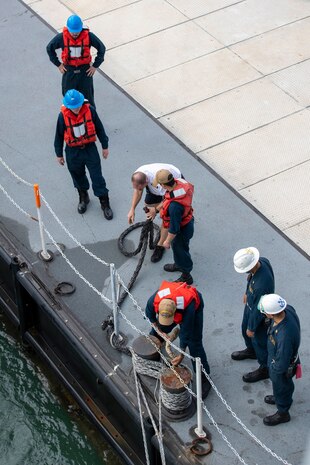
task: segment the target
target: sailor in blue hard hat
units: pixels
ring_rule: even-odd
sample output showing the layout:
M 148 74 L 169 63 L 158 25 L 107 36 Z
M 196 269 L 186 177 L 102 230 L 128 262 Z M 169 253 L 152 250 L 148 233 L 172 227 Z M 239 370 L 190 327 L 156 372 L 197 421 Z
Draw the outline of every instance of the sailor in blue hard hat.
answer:
M 52 63 L 57 66 L 62 74 L 62 90 L 63 96 L 69 89 L 75 89 L 83 93 L 86 99 L 95 107 L 93 81 L 93 76 L 96 70 L 103 62 L 106 48 L 100 39 L 94 34 L 89 31 L 88 28 L 84 27 L 82 19 L 76 15 L 71 15 L 67 21 L 66 27 L 64 27 L 62 33 L 57 34 L 47 45 L 47 52 Z M 97 54 L 92 64 L 91 46 L 97 49 Z M 55 50 L 62 49 L 61 60 L 60 62 Z
M 58 118 L 54 143 L 57 160 L 60 165 L 64 165 L 63 148 L 64 142 L 66 143 L 65 152 L 67 165 L 75 187 L 78 191 L 79 195 L 78 213 L 83 214 L 86 212 L 89 199 L 88 191 L 90 186 L 86 175 L 85 168 L 87 168 L 91 178 L 94 195 L 99 198 L 100 204 L 106 219 L 110 221 L 113 217 L 113 213 L 110 206 L 108 191 L 105 180 L 102 174 L 100 158 L 95 142 L 98 138 L 102 148 L 102 157 L 107 160 L 109 154 L 108 145 L 108 138 L 106 134 L 102 123 L 94 107 L 89 104 L 82 93 L 75 89 L 70 89 L 66 93 L 63 99 L 63 104 Z

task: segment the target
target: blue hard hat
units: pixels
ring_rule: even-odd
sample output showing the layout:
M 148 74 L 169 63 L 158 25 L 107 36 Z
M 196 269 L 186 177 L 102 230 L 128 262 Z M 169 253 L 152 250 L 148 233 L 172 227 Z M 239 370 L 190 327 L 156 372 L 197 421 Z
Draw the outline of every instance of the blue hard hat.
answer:
M 78 16 L 76 15 L 72 15 L 68 18 L 67 23 L 67 27 L 70 33 L 78 33 L 82 31 L 83 25 L 82 19 Z
M 69 89 L 66 93 L 63 99 L 63 105 L 69 109 L 74 109 L 82 106 L 84 102 L 84 95 L 78 91 L 74 89 Z

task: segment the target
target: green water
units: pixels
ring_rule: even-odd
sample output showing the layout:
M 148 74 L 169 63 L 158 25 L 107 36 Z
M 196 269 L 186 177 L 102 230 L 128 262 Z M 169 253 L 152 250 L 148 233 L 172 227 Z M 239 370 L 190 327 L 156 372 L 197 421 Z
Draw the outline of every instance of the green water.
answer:
M 59 384 L 40 362 L 36 356 L 23 348 L 14 331 L 0 312 L 0 465 L 121 465 L 122 463 L 69 397 Z

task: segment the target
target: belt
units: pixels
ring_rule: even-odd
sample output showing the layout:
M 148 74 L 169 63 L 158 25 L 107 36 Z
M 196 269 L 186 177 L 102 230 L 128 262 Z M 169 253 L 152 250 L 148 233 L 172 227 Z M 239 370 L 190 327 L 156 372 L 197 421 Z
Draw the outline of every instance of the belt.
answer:
M 69 148 L 70 146 L 70 149 L 78 149 L 82 150 L 86 148 L 86 144 L 82 144 L 84 145 L 77 146 L 79 145 L 73 146 L 68 145 Z
M 89 64 L 86 64 L 77 66 L 72 65 L 68 65 L 66 66 L 67 70 L 77 74 L 84 70 L 86 70 L 88 69 L 90 65 Z

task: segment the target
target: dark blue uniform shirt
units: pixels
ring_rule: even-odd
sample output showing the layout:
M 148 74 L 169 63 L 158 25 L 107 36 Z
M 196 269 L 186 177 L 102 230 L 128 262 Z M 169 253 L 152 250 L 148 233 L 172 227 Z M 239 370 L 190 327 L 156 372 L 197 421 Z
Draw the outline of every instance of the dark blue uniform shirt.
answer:
M 262 295 L 274 293 L 274 274 L 270 263 L 268 259 L 261 256 L 259 260 L 261 266 L 254 275 L 250 275 L 248 281 L 246 290 L 247 300 L 246 307 L 250 310 L 250 314 L 248 322 L 248 329 L 251 331 L 255 331 L 257 328 L 265 318 L 265 317 L 262 313 L 258 311 L 257 306 L 260 299 Z
M 59 67 L 61 63 L 58 58 L 56 52 L 57 49 L 64 49 L 63 33 L 58 33 L 49 43 L 46 48 L 48 54 L 51 62 L 56 66 Z M 97 49 L 97 55 L 94 61 L 93 66 L 96 68 L 98 68 L 104 60 L 104 57 L 106 49 L 105 45 L 102 42 L 95 34 L 89 32 L 90 45 Z M 89 65 L 81 65 L 85 66 L 89 67 Z
M 60 111 L 58 118 L 57 123 L 54 143 L 55 151 L 57 157 L 63 157 L 64 134 L 65 130 L 65 127 L 63 115 Z M 108 141 L 109 139 L 105 132 L 104 127 L 95 109 L 91 105 L 90 108 L 92 117 L 95 127 L 97 136 L 101 144 L 103 149 L 108 148 Z
M 267 344 L 268 350 L 268 365 L 270 372 L 277 374 L 282 374 L 286 373 L 291 362 L 297 354 L 300 343 L 300 322 L 295 310 L 292 306 L 287 305 L 285 312 L 285 317 L 279 324 L 275 325 L 272 323 L 268 331 L 268 340 Z
M 197 325 L 196 315 L 198 311 L 202 311 L 204 306 L 202 295 L 198 292 L 200 300 L 200 305 L 199 309 L 195 310 L 195 304 L 194 300 L 184 309 L 183 314 L 183 319 L 180 325 L 180 331 L 179 335 L 180 343 L 180 348 L 185 351 L 191 338 L 192 338 L 194 333 L 195 321 Z M 157 292 L 155 292 L 148 300 L 145 313 L 149 320 L 153 323 L 157 323 L 157 315 L 155 311 L 153 303 Z M 175 323 L 170 326 L 163 326 L 159 325 L 159 327 L 164 333 L 166 328 L 169 333 L 176 325 Z

